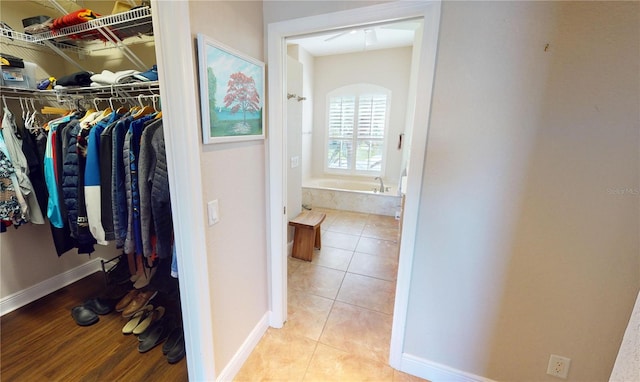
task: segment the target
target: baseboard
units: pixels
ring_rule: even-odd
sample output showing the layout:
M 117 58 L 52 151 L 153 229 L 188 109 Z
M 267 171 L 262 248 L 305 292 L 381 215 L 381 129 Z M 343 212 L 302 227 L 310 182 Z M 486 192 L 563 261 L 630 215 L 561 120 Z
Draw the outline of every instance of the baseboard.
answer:
M 434 382 L 496 382 L 491 379 L 469 373 L 418 357 L 404 353 L 402 357 L 400 368 L 401 371 Z
M 101 258 L 97 257 L 88 262 L 22 290 L 5 297 L 0 300 L 0 316 L 4 315 L 47 295 L 58 290 L 95 272 L 101 270 Z
M 216 380 L 218 382 L 232 381 L 259 342 L 269 326 L 269 312 L 266 312 L 245 340 L 244 342 L 218 376 Z

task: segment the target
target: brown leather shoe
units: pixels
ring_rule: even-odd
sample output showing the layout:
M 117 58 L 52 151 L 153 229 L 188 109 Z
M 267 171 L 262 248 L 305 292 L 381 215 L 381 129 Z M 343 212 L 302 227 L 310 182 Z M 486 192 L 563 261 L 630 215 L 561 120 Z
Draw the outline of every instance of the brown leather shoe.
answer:
M 129 291 L 116 305 L 115 310 L 118 312 L 122 312 L 133 300 L 140 292 L 140 291 L 135 289 Z
M 130 317 L 138 311 L 143 309 L 148 303 L 152 299 L 157 295 L 157 291 L 153 290 L 149 290 L 147 291 L 143 291 L 138 294 L 126 307 L 123 311 L 122 314 L 123 317 Z

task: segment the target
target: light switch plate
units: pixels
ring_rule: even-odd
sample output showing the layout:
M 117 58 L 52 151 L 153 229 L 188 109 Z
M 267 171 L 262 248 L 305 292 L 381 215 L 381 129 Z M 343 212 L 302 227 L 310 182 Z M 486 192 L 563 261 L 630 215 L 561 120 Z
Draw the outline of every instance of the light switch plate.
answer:
M 211 226 L 219 222 L 220 221 L 219 212 L 219 206 L 217 198 L 216 200 L 209 201 L 207 205 L 208 209 L 208 220 L 209 226 Z

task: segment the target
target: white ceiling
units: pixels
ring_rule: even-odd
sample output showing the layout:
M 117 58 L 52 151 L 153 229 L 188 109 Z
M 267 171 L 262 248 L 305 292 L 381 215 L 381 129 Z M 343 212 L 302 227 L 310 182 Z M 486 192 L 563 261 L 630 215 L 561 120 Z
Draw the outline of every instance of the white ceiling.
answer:
M 302 47 L 313 56 L 320 56 L 358 52 L 381 49 L 385 49 L 413 45 L 415 31 L 420 25 L 421 21 L 415 20 L 406 20 L 402 21 L 371 26 L 363 26 L 321 33 L 310 36 L 306 36 L 287 38 L 287 45 L 296 44 Z

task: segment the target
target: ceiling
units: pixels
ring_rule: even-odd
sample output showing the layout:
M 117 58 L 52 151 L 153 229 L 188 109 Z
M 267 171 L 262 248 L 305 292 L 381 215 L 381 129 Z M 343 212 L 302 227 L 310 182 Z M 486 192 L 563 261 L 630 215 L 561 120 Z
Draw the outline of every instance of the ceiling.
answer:
M 325 32 L 308 36 L 304 36 L 287 38 L 287 45 L 296 44 L 302 47 L 313 56 L 320 56 L 358 52 L 407 46 L 413 45 L 415 31 L 421 26 L 421 21 L 417 20 L 404 20 L 402 21 L 375 25 L 363 26 Z

